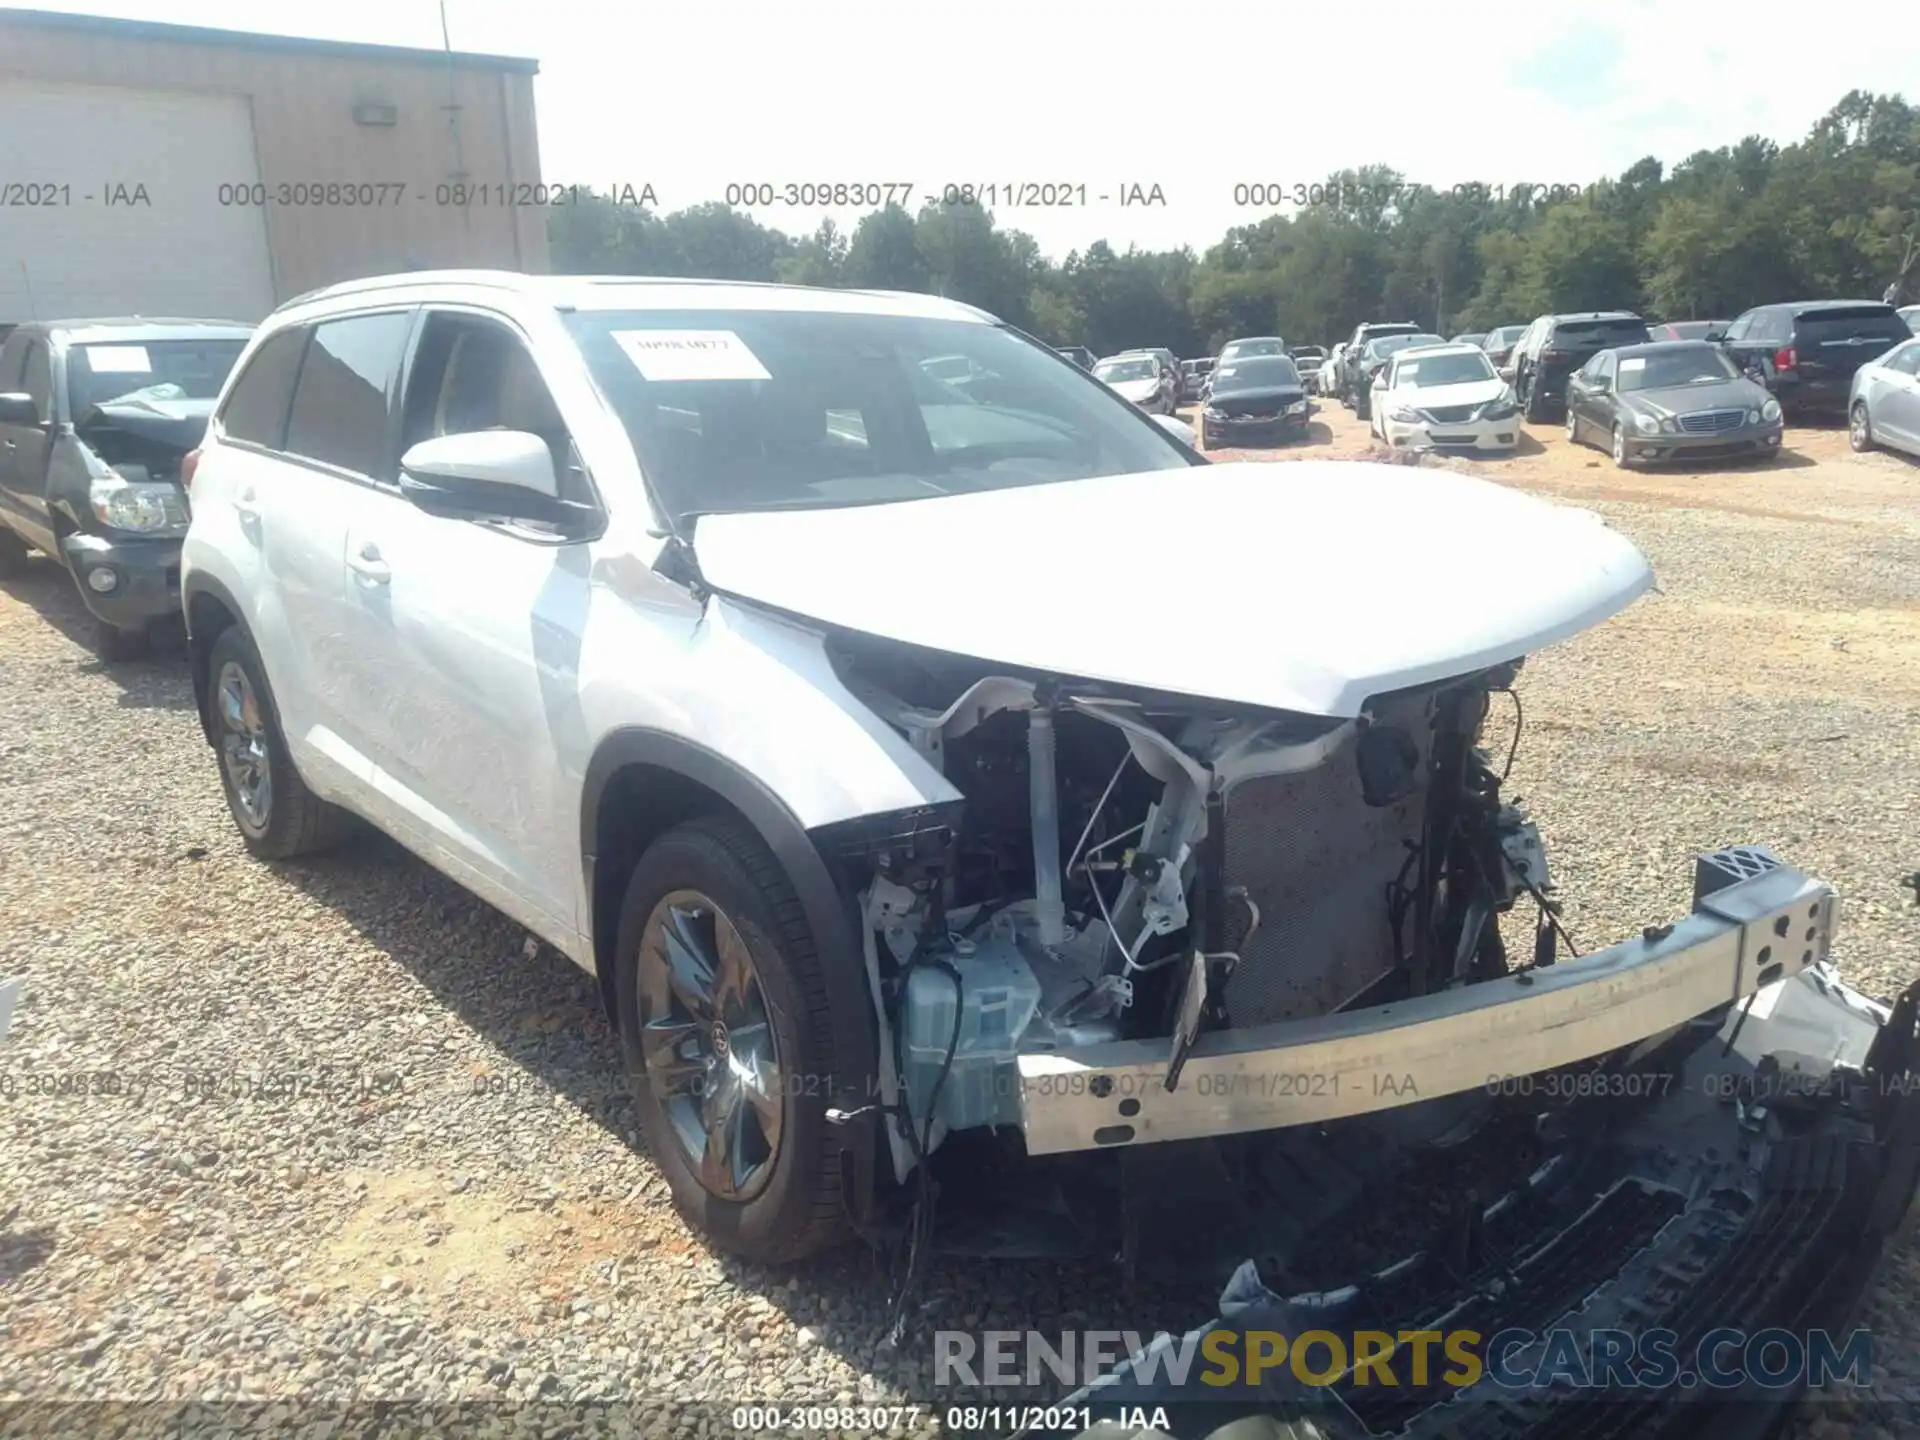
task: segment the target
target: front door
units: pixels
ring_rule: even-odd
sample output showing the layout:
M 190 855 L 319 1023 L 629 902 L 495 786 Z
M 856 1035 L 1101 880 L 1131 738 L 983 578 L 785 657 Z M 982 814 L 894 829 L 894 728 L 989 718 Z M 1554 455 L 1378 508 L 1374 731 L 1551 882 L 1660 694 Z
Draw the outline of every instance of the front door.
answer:
M 24 391 L 32 398 L 38 411 L 39 423 L 0 423 L 0 493 L 0 503 L 4 503 L 14 527 L 31 543 L 56 558 L 60 557 L 47 498 L 46 484 L 54 419 L 53 382 L 49 347 L 43 338 L 25 337 L 10 365 L 21 364 L 18 378 L 0 389 Z

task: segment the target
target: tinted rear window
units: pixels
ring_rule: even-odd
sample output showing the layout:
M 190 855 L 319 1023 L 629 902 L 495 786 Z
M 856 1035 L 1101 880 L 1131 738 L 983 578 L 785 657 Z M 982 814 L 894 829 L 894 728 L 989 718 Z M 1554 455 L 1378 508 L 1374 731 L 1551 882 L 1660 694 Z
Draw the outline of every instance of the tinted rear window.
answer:
M 1561 321 L 1554 326 L 1550 344 L 1561 347 L 1596 349 L 1635 343 L 1645 343 L 1651 338 L 1644 322 L 1638 320 Z
M 221 427 L 227 436 L 278 450 L 284 441 L 289 404 L 309 330 L 296 328 L 274 335 L 261 346 L 233 386 L 220 415 Z
M 1804 311 L 1798 316 L 1795 328 L 1800 341 L 1805 344 L 1842 343 L 1856 339 L 1883 340 L 1889 345 L 1908 339 L 1912 333 L 1896 312 L 1885 306 L 1856 306 Z

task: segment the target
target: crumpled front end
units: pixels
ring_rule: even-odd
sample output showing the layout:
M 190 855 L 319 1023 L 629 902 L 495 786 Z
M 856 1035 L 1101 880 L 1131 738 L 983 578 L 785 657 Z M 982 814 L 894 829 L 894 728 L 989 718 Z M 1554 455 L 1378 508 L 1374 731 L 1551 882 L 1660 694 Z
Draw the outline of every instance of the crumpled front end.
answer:
M 1268 1163 L 1297 1177 L 1269 1252 L 1246 1260 L 1227 1283 L 1216 1322 L 1182 1338 L 1167 1337 L 1063 1404 L 1098 1418 L 1132 1416 L 1135 1435 L 1384 1437 L 1523 1438 L 1771 1435 L 1814 1374 L 1777 1347 L 1761 1365 L 1743 1364 L 1748 1339 L 1772 1329 L 1805 1343 L 1818 1332 L 1843 1352 L 1854 1306 L 1911 1206 L 1920 1165 L 1920 1058 L 1915 1028 L 1919 983 L 1887 1007 L 1860 997 L 1820 961 L 1671 1031 L 1587 1065 L 1512 1078 L 1471 1097 L 1471 1129 L 1508 1138 L 1474 1155 L 1455 1102 L 1433 1101 L 1395 1113 L 1392 1129 L 1368 1116 L 1274 1136 Z M 1349 1361 L 1321 1340 L 1309 1367 L 1268 1363 L 1250 1384 L 1244 1360 L 1314 1332 L 1336 1339 Z M 1436 1214 L 1381 1223 L 1389 1194 L 1425 1191 Z M 1833 1370 L 1841 1389 L 1872 1380 L 1870 1345 Z M 1354 1365 L 1367 1336 L 1392 1337 L 1373 1347 L 1374 1365 Z M 1596 1357 L 1636 1346 L 1612 1369 Z M 1704 894 L 1693 918 L 1711 911 L 1716 895 Z M 1523 1165 L 1492 1159 L 1513 1146 Z
M 1278 1335 L 1441 1332 L 1465 1344 L 1508 1338 L 1507 1382 L 1551 1332 L 1670 1332 L 1682 1350 L 1711 1328 L 1837 1325 L 1911 1201 L 1920 1147 L 1906 1086 L 1915 1064 L 1913 997 L 1888 1009 L 1847 990 L 1829 964 L 1838 905 L 1832 887 L 1755 846 L 1698 856 L 1691 912 L 1583 954 L 1564 925 L 1540 830 L 1502 791 L 1521 734 L 1516 661 L 1375 696 L 1352 718 L 1281 712 L 1034 674 L 842 633 L 829 646 L 848 689 L 954 785 L 959 801 L 815 832 L 858 910 L 881 1045 L 872 1121 L 882 1127 L 907 1244 L 982 1255 L 1117 1255 L 1127 1272 L 1232 1278 L 1217 1329 Z M 1236 1385 L 1143 1362 L 1098 1392 L 1099 1405 L 1192 1406 L 1182 1437 L 1279 1404 L 1341 1435 L 1573 1435 L 1554 1384 L 1454 1383 L 1408 1372 L 1392 1385 L 1337 1371 L 1310 1384 L 1286 1368 Z M 1577 1413 L 1595 1435 L 1642 1433 L 1669 1394 L 1641 1383 Z M 1512 700 L 1512 739 L 1489 745 L 1489 716 Z

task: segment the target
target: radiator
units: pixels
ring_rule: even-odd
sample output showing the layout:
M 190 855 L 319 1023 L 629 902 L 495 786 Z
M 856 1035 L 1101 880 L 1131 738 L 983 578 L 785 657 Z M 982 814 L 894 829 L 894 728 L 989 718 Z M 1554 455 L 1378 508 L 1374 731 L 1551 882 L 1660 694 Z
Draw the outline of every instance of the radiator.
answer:
M 1421 752 L 1421 784 L 1408 799 L 1388 808 L 1371 808 L 1363 802 L 1352 737 L 1314 771 L 1250 778 L 1229 789 L 1225 796 L 1227 885 L 1245 887 L 1262 917 L 1250 947 L 1242 948 L 1248 918 L 1244 907 L 1234 904 L 1227 939 L 1241 960 L 1225 984 L 1224 999 L 1233 1024 L 1243 1026 L 1327 1013 L 1337 1009 L 1393 967 L 1395 959 L 1385 893 L 1407 860 L 1407 842 L 1418 840 L 1425 817 L 1426 765 L 1431 752 L 1430 695 L 1389 697 L 1373 707 L 1379 723 L 1397 725 L 1413 737 Z

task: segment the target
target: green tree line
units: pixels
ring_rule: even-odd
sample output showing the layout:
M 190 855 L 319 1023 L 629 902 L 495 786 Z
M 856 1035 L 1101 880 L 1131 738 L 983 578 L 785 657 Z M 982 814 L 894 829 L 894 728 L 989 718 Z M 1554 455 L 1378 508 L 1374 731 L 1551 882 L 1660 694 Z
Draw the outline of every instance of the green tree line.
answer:
M 551 213 L 551 253 L 556 272 L 722 278 L 929 292 L 972 303 L 1054 345 L 1085 344 L 1101 355 L 1134 346 L 1165 345 L 1184 355 L 1210 353 L 1231 336 L 1279 332 L 1299 341 L 1330 343 L 1366 319 L 1411 319 L 1444 334 L 1524 322 L 1541 313 L 1622 307 L 1666 319 L 1729 318 L 1755 303 L 1806 297 L 1880 297 L 1890 284 L 1920 290 L 1920 110 L 1900 96 L 1850 92 L 1799 141 L 1783 146 L 1758 135 L 1666 165 L 1650 156 L 1574 195 L 1415 191 L 1393 204 L 1374 197 L 1407 195 L 1400 175 L 1384 165 L 1331 174 L 1325 188 L 1332 201 L 1233 228 L 1205 252 L 1117 250 L 1102 241 L 1051 262 L 1026 232 L 1001 226 L 977 204 L 931 203 L 912 213 L 896 204 L 864 215 L 849 233 L 829 220 L 811 235 L 789 236 L 717 201 L 666 214 L 596 195 Z

